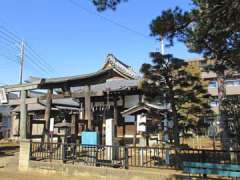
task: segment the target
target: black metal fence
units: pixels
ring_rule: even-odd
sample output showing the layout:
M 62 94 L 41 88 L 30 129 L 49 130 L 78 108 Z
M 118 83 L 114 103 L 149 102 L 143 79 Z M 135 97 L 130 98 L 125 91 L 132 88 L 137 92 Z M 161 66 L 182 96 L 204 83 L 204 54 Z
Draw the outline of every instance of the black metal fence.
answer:
M 49 143 L 31 142 L 31 160 L 45 160 L 54 161 L 61 160 L 65 163 L 71 163 L 75 164 L 77 163 L 92 166 L 108 166 L 117 167 L 128 168 L 128 161 L 127 163 L 128 155 L 128 148 L 121 146 L 103 146 L 99 145 L 97 146 L 89 145 L 71 144 Z
M 80 164 L 90 166 L 108 166 L 116 168 L 142 167 L 149 168 L 172 168 L 181 167 L 181 163 L 184 161 L 198 162 L 202 162 L 230 164 L 240 164 L 240 151 L 213 150 L 199 149 L 180 149 L 170 148 L 148 147 L 119 146 L 108 146 L 100 145 L 94 146 L 90 145 L 70 144 L 49 143 L 31 142 L 31 160 L 63 161 L 65 163 Z

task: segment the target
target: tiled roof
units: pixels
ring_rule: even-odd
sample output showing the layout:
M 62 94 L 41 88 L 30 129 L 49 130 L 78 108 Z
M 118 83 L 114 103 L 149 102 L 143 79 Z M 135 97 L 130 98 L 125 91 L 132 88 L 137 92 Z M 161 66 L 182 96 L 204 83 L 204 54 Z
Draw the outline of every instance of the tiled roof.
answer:
M 108 56 L 107 56 L 105 64 L 104 64 L 102 69 L 108 68 L 106 67 L 109 65 L 113 68 L 114 68 L 118 71 L 127 76 L 133 79 L 136 79 L 137 75 L 130 66 L 129 66 L 118 59 L 112 54 L 108 54 Z
M 138 79 L 138 77 L 136 73 L 131 69 L 131 67 L 125 64 L 119 60 L 114 56 L 111 54 L 107 56 L 107 60 L 103 68 L 96 72 L 88 74 L 82 75 L 71 76 L 52 78 L 46 78 L 30 77 L 30 79 L 23 84 L 19 84 L 3 87 L 6 88 L 9 92 L 12 91 L 24 90 L 37 89 L 45 89 L 49 87 L 54 88 L 58 88 L 66 83 L 68 86 L 72 87 L 100 84 L 114 78 L 119 78 L 129 80 L 133 80 Z
M 132 80 L 116 79 L 112 79 L 114 80 L 110 80 L 105 83 L 94 85 L 91 86 L 91 91 L 96 92 L 103 92 L 108 90 L 113 91 L 118 90 L 122 90 L 133 87 L 138 87 L 140 82 L 140 80 Z M 88 88 L 85 86 L 81 86 L 83 87 L 75 87 L 71 88 L 71 91 L 76 92 L 83 92 Z

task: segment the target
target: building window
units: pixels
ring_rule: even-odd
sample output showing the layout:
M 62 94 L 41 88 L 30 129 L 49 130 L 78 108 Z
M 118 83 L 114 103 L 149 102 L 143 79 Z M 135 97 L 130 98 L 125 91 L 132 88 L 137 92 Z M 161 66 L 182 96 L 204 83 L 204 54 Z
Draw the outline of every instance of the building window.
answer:
M 240 86 L 240 80 L 239 79 L 237 80 L 226 80 L 225 83 L 226 86 Z
M 211 88 L 217 88 L 217 82 L 215 81 L 210 81 L 208 87 Z

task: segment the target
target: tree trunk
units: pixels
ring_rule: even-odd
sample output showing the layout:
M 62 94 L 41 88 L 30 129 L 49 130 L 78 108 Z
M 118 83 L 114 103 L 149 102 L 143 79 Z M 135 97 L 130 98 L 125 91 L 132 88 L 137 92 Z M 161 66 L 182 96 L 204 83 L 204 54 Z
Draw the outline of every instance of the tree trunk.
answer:
M 175 105 L 173 103 L 172 107 L 173 119 L 174 124 L 173 129 L 173 134 L 175 147 L 178 147 L 180 145 L 179 132 L 179 126 L 177 112 Z
M 222 120 L 223 110 L 223 101 L 226 96 L 226 94 L 224 82 L 224 75 L 222 74 L 217 74 L 218 91 L 218 95 L 219 107 L 219 112 L 220 120 Z
M 178 115 L 175 102 L 174 97 L 173 91 L 170 95 L 170 101 L 171 107 L 173 118 L 173 124 L 174 122 L 173 129 L 173 135 L 174 143 L 175 147 L 178 147 L 180 145 L 179 132 L 179 128 Z
M 179 168 L 180 168 L 180 164 L 181 164 L 179 156 L 179 150 L 178 148 L 180 144 L 179 131 L 179 127 L 178 116 L 176 106 L 172 97 L 171 109 L 172 109 L 173 117 L 174 126 L 173 127 L 173 136 L 175 148 L 175 155 L 176 167 Z M 173 97 L 175 96 L 171 96 Z
M 229 132 L 227 120 L 224 115 L 224 108 L 223 104 L 224 100 L 226 97 L 226 91 L 224 83 L 224 73 L 217 73 L 217 77 L 218 93 L 218 99 L 219 105 L 218 110 L 219 112 L 218 119 L 220 123 L 220 127 L 222 131 L 222 144 L 224 144 L 225 148 L 228 148 L 230 144 L 229 140 L 228 142 L 229 136 L 228 130 Z

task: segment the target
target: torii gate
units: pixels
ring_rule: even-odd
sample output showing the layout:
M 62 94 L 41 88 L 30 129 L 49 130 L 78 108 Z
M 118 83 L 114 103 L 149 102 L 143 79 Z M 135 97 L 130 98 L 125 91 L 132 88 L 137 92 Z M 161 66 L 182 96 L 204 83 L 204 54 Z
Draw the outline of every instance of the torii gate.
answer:
M 27 139 L 27 104 L 37 103 L 39 99 L 37 98 L 27 98 L 27 92 L 30 90 L 40 89 L 44 89 L 48 90 L 46 98 L 46 106 L 45 113 L 44 117 L 46 121 L 46 127 L 50 126 L 49 125 L 50 114 L 52 103 L 53 93 L 53 89 L 58 88 L 62 88 L 63 92 L 62 98 L 67 97 L 76 97 L 71 93 L 70 89 L 71 87 L 86 86 L 88 87 L 84 95 L 85 101 L 85 118 L 88 122 L 88 128 L 91 129 L 91 85 L 101 84 L 106 82 L 106 80 L 115 77 L 119 77 L 127 79 L 127 77 L 113 67 L 109 67 L 111 68 L 102 69 L 94 73 L 89 74 L 85 75 L 65 77 L 55 78 L 43 79 L 39 79 L 29 83 L 20 84 L 4 86 L 0 87 L 0 88 L 4 88 L 7 93 L 12 92 L 20 92 L 20 100 L 10 100 L 9 103 L 11 105 L 16 105 L 20 104 L 20 139 L 23 140 Z M 118 120 L 114 118 L 115 122 Z

